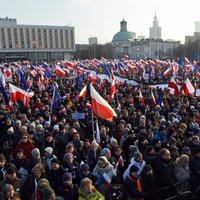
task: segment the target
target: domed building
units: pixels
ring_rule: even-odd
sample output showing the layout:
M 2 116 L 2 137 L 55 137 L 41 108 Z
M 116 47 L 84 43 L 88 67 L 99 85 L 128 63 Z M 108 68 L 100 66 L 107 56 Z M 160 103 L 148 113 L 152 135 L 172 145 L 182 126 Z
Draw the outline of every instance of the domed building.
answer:
M 120 31 L 115 34 L 112 40 L 112 43 L 117 43 L 121 42 L 132 41 L 136 38 L 136 34 L 133 32 L 127 31 L 127 22 L 123 19 L 120 23 L 121 28 Z

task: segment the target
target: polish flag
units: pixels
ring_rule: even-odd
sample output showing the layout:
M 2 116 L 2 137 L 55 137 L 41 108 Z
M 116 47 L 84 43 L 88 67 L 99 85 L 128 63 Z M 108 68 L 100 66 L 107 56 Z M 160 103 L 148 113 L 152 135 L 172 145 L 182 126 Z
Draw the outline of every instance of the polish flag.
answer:
M 115 168 L 116 173 L 119 166 L 119 168 L 125 167 L 124 166 L 124 162 L 122 156 L 120 156 L 117 162 Z
M 19 100 L 19 101 L 23 101 L 24 102 L 24 106 L 26 106 L 27 107 L 30 101 L 30 98 L 34 96 L 34 93 L 32 92 L 27 92 L 9 83 L 10 94 L 11 96 L 11 101 L 14 103 Z
M 142 94 L 141 89 L 139 89 L 139 102 L 142 103 L 143 106 L 145 106 L 145 102 Z
M 62 64 L 66 67 L 69 67 L 67 66 L 74 68 L 75 66 L 72 62 L 68 61 L 64 61 Z
M 173 89 L 173 92 L 170 91 L 171 93 L 175 95 L 179 95 L 180 93 L 179 88 L 178 90 L 178 86 L 173 76 L 172 76 L 168 85 L 168 87 Z
M 116 92 L 116 88 L 115 81 L 114 79 L 111 83 L 111 84 L 110 92 L 109 97 L 111 101 L 113 99 Z
M 91 100 L 92 109 L 95 113 L 95 114 L 101 118 L 109 121 L 113 121 L 113 117 L 117 115 L 111 106 L 102 98 L 94 88 L 92 85 L 93 84 L 90 84 L 90 88 Z
M 194 87 L 188 78 L 187 78 L 183 84 L 182 83 L 181 89 L 184 93 L 187 97 L 189 94 L 194 94 L 195 92 L 195 88 Z
M 156 106 L 156 101 L 153 93 L 151 89 L 151 103 L 152 107 Z
M 171 69 L 169 67 L 165 72 L 164 70 L 163 76 L 167 77 L 170 73 Z
M 56 74 L 63 76 L 65 76 L 65 72 L 64 69 L 63 71 L 61 67 L 57 66 L 56 67 L 56 71 L 55 69 Z
M 87 91 L 86 92 L 87 86 L 85 85 L 80 92 L 79 97 L 86 97 Z

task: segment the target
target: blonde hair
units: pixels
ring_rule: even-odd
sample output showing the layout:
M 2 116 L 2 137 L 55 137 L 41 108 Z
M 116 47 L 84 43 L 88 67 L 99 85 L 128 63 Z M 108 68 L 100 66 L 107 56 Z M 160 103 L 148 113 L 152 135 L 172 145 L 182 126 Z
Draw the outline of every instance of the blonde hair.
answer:
M 88 195 L 87 194 L 85 190 L 85 187 L 90 184 L 92 184 L 92 180 L 89 179 L 89 178 L 86 178 L 82 179 L 80 183 L 79 192 L 84 196 Z M 93 188 L 94 190 L 94 185 Z
M 35 169 L 39 169 L 41 172 L 41 174 L 45 173 L 45 169 L 43 165 L 44 164 L 39 163 L 35 165 L 32 169 L 32 172 L 33 174 Z

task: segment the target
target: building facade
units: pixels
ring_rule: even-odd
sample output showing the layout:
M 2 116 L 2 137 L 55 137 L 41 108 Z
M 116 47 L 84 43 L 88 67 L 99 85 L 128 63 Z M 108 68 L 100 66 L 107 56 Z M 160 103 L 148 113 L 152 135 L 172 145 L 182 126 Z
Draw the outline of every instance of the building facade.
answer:
M 153 22 L 153 26 L 151 28 L 150 26 L 149 33 L 149 38 L 152 39 L 161 39 L 161 27 L 159 27 L 158 18 L 157 20 L 156 12 L 154 18 Z
M 40 60 L 45 60 L 66 59 L 70 59 L 74 51 L 75 53 L 75 34 L 74 27 L 68 26 L 55 26 L 33 25 L 23 25 L 17 24 L 17 19 L 5 18 L 0 18 L 0 59 L 4 60 L 8 59 L 15 60 L 19 59 Z

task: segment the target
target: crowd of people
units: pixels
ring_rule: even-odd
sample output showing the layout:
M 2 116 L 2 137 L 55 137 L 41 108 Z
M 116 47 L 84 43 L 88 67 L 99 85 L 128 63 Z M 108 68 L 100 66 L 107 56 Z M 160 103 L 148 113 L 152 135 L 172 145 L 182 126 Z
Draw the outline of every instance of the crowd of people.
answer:
M 138 87 L 125 82 L 116 83 L 117 91 L 114 99 L 109 99 L 110 81 L 105 81 L 104 87 L 100 87 L 101 79 L 92 80 L 93 85 L 99 93 L 114 109 L 117 115 L 112 122 L 104 120 L 95 115 L 92 119 L 92 113 L 89 90 L 86 97 L 79 98 L 80 89 L 91 81 L 84 72 L 78 72 L 78 77 L 72 78 L 54 73 L 51 77 L 44 76 L 44 88 L 41 87 L 42 70 L 32 66 L 26 63 L 10 64 L 2 64 L 2 73 L 11 66 L 12 84 L 21 88 L 21 78 L 16 69 L 20 68 L 24 76 L 28 86 L 34 93 L 28 106 L 24 106 L 24 101 L 19 101 L 12 103 L 12 110 L 8 111 L 3 92 L 0 92 L 0 194 L 0 200 L 51 200 L 55 199 L 78 200 L 113 200 L 132 199 L 157 200 L 183 194 L 185 192 L 190 191 L 198 196 L 198 191 L 200 184 L 200 102 L 198 97 L 193 94 L 185 95 L 173 95 L 168 88 L 162 89 L 158 87 L 151 89 L 143 78 L 143 71 L 139 67 L 135 70 L 126 71 L 126 77 L 131 78 L 140 83 Z M 155 75 L 149 78 L 149 82 L 157 84 L 163 82 L 168 82 L 172 74 L 158 79 L 160 71 L 157 63 L 155 61 L 154 65 Z M 177 73 L 177 78 L 181 82 L 186 73 L 198 83 L 198 78 L 191 69 L 182 67 Z M 52 111 L 53 88 L 56 87 L 62 99 L 61 105 Z M 104 68 L 90 67 L 90 69 L 100 73 L 106 73 Z M 72 113 L 85 113 L 80 119 L 72 117 Z M 154 93 L 157 105 L 151 103 L 151 92 Z M 4 87 L 9 96 L 9 82 L 6 82 Z M 139 87 L 142 92 L 144 101 L 139 98 Z M 119 67 L 113 72 L 119 75 Z M 30 70 L 34 70 L 38 73 L 32 74 Z M 96 138 L 98 131 L 100 136 L 97 141 Z M 162 72 L 167 70 L 165 65 Z

